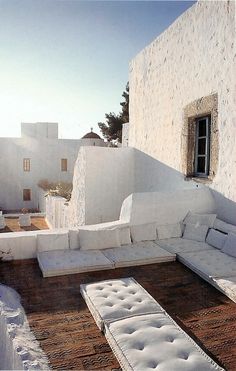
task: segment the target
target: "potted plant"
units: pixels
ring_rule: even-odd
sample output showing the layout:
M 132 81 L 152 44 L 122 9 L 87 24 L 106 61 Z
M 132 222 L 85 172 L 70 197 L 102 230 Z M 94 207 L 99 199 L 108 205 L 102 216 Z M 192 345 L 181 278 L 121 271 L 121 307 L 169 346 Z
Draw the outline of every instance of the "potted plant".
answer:
M 19 223 L 20 227 L 26 227 L 31 226 L 31 218 L 29 212 L 28 214 L 28 209 L 24 208 L 20 211 L 22 211 L 22 214 L 19 215 Z

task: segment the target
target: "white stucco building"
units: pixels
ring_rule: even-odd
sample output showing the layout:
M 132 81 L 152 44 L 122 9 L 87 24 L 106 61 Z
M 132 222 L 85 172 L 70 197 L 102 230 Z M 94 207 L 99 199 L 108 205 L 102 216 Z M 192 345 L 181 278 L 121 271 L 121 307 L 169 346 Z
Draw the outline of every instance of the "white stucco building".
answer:
M 31 209 L 32 208 L 38 208 L 38 182 L 42 179 L 46 179 L 50 182 L 57 182 L 59 181 L 72 182 L 75 161 L 77 157 L 80 146 L 105 146 L 104 142 L 97 134 L 92 131 L 80 139 L 58 139 L 58 124 L 56 123 L 21 123 L 21 138 L 0 138 L 0 207 L 4 210 L 15 210 L 23 208 Z
M 235 1 L 198 1 L 175 21 L 172 25 L 133 59 L 130 64 L 130 109 L 129 146 L 134 147 L 154 160 L 159 161 L 165 168 L 181 174 L 183 179 L 183 188 L 189 181 L 210 187 L 217 200 L 222 218 L 236 222 L 236 104 L 236 36 Z

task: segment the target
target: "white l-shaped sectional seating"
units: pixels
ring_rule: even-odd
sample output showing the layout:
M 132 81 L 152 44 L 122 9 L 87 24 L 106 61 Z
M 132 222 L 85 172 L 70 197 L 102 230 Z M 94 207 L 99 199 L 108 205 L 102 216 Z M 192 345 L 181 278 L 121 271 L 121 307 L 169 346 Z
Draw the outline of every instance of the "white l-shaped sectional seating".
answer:
M 167 261 L 174 261 L 176 258 L 224 293 L 236 302 L 236 258 L 232 252 L 236 247 L 231 246 L 230 255 L 221 248 L 230 237 L 232 246 L 236 232 L 236 226 L 225 223 L 216 218 L 216 205 L 211 193 L 206 187 L 192 190 L 183 190 L 170 193 L 163 193 L 157 192 L 132 194 L 123 202 L 119 220 L 112 222 L 104 223 L 65 230 L 36 231 L 32 232 L 6 233 L 0 235 L 0 250 L 11 253 L 5 255 L 3 259 L 24 259 L 37 257 L 44 276 L 50 276 L 77 273 L 89 271 L 136 265 L 150 264 Z M 189 211 L 198 215 L 190 215 L 184 219 Z M 201 219 L 196 219 L 199 214 Z M 182 223 L 185 219 L 185 226 Z

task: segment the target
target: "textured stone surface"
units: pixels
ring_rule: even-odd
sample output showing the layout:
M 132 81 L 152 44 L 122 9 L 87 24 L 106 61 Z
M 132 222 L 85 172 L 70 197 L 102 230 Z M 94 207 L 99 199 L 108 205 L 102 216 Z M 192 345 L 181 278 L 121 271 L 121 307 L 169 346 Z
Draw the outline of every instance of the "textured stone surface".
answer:
M 184 108 L 192 102 L 214 94 L 218 94 L 218 123 L 219 153 L 218 166 L 210 187 L 230 200 L 236 202 L 235 180 L 236 174 L 236 147 L 235 143 L 236 133 L 236 118 L 235 114 L 236 100 L 236 62 L 235 39 L 235 2 L 226 1 L 200 1 L 194 5 L 180 17 L 161 35 L 135 57 L 130 65 L 130 121 L 129 144 L 171 168 L 181 173 L 184 166 L 184 160 L 182 154 L 184 122 Z M 227 207 L 223 214 L 223 208 L 219 206 L 219 212 L 227 220 Z

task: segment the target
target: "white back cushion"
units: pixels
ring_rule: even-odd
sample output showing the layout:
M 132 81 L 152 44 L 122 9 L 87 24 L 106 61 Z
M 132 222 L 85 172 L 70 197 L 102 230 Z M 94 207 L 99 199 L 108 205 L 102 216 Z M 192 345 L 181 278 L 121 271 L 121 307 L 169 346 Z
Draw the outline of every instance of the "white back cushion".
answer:
M 214 229 L 210 229 L 206 239 L 206 242 L 210 245 L 218 249 L 222 249 L 227 237 L 227 235 L 218 231 Z
M 205 242 L 206 237 L 208 230 L 208 226 L 203 225 L 195 226 L 197 225 L 187 224 L 184 231 L 183 238 L 186 239 L 193 240 L 201 242 Z
M 98 250 L 103 249 L 115 247 L 120 247 L 120 244 L 119 233 L 118 229 L 98 230 L 88 230 L 83 229 L 79 230 L 79 243 L 81 250 L 100 249 Z
M 182 236 L 182 232 L 180 223 L 176 223 L 176 224 L 165 225 L 161 225 L 157 226 L 157 236 L 159 240 L 170 238 L 177 238 Z
M 147 224 L 131 226 L 130 230 L 131 230 L 132 241 L 134 242 L 147 241 L 155 240 L 157 238 L 156 227 L 156 223 L 151 223 Z
M 199 214 L 193 213 L 190 211 L 189 211 L 183 222 L 184 224 L 201 225 L 205 225 L 211 227 L 213 227 L 214 222 L 216 218 L 216 214 Z
M 236 234 L 236 225 L 233 225 L 225 222 L 217 218 L 216 217 L 214 224 L 214 228 L 221 231 L 227 233 L 231 233 L 229 232 Z
M 60 232 L 62 233 L 57 232 L 53 233 L 49 232 L 48 233 L 44 233 L 40 234 L 37 235 L 37 251 L 40 252 L 54 250 L 62 250 L 69 249 L 69 239 L 68 232 Z
M 131 244 L 131 238 L 130 231 L 130 227 L 121 227 L 123 228 L 119 228 L 119 233 L 120 245 L 126 245 Z
M 236 258 L 236 234 L 230 233 L 229 233 L 226 240 L 224 245 L 221 251 L 226 254 L 232 256 Z

